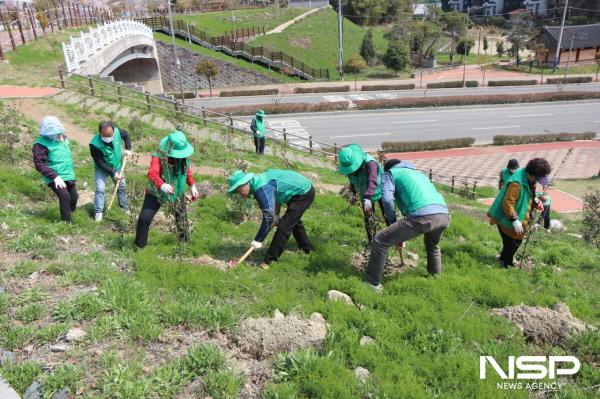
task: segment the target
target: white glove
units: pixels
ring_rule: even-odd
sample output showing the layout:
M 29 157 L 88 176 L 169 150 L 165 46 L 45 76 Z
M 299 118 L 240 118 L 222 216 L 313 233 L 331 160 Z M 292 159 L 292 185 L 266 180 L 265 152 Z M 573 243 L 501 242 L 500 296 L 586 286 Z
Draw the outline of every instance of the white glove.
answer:
M 279 215 L 274 215 L 273 220 L 273 225 L 278 225 L 281 219 Z
M 115 172 L 114 177 L 117 181 L 120 181 L 124 179 L 124 174 L 123 174 L 119 172 Z
M 369 213 L 371 212 L 373 207 L 370 199 L 364 199 L 363 203 L 363 207 L 365 212 Z
M 401 249 L 406 247 L 406 246 L 405 242 L 402 242 L 398 244 L 397 247 Z
M 519 220 L 516 220 L 512 222 L 513 230 L 514 228 L 515 233 L 519 234 L 523 234 L 524 230 L 522 224 Z
M 192 196 L 192 200 L 196 200 L 197 199 L 199 195 L 196 185 L 195 184 L 191 186 L 190 185 L 190 189 Z
M 57 176 L 54 180 L 55 187 L 58 189 L 63 189 L 67 187 L 63 179 L 59 176 Z
M 125 149 L 127 150 L 123 151 L 125 152 L 125 156 L 131 158 L 133 154 L 133 151 Z
M 172 194 L 174 193 L 174 189 L 170 184 L 164 183 L 163 183 L 160 188 L 161 191 L 167 194 Z
M 263 246 L 262 242 L 255 241 L 253 240 L 251 244 L 251 248 L 252 247 L 255 249 L 259 249 Z

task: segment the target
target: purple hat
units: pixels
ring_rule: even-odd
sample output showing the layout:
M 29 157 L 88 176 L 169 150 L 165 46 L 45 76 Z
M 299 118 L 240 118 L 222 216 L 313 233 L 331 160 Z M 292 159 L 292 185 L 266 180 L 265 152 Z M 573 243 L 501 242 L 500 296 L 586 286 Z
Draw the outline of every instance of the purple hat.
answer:
M 545 175 L 535 179 L 537 182 L 544 187 L 548 186 L 549 184 L 549 180 L 547 175 Z

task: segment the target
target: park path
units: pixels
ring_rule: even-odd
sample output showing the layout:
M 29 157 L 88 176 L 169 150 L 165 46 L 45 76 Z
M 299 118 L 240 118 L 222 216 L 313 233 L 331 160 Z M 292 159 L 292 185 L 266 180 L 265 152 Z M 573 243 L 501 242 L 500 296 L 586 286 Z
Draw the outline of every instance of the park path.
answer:
M 15 86 L 0 86 L 0 98 L 8 99 L 13 98 L 28 98 L 45 97 L 53 95 L 58 93 L 59 89 L 50 87 L 37 87 Z
M 324 7 L 312 9 L 282 24 L 267 32 L 266 35 L 268 35 L 282 32 L 290 26 L 302 20 L 308 16 L 317 12 L 320 10 L 331 6 L 329 4 L 325 6 Z

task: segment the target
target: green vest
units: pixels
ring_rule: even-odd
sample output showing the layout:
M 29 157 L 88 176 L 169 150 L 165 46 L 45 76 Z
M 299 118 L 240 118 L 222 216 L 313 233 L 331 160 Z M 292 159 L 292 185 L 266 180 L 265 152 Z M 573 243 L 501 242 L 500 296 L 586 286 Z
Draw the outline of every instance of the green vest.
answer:
M 47 165 L 52 170 L 65 181 L 69 181 L 76 180 L 74 165 L 70 148 L 70 142 L 66 137 L 63 142 L 59 141 L 51 140 L 41 135 L 36 141 L 35 144 L 40 144 L 48 149 L 48 158 Z M 47 184 L 54 181 L 43 175 L 42 176 L 43 181 Z
M 515 211 L 518 217 L 518 220 L 522 222 L 525 220 L 527 211 L 532 200 L 532 193 L 525 169 L 524 168 L 516 171 L 507 182 L 500 191 L 492 204 L 488 213 L 500 224 L 507 227 L 512 228 L 512 223 L 505 214 L 503 210 L 503 203 L 506 193 L 508 185 L 514 182 L 518 183 L 521 187 L 520 188 L 519 197 L 515 205 Z
M 174 165 L 168 165 L 168 158 L 161 158 L 160 153 L 153 153 L 152 156 L 157 157 L 161 160 L 162 170 L 161 178 L 163 179 L 165 183 L 171 185 L 174 189 L 174 194 L 166 194 L 161 190 L 156 188 L 152 182 L 148 179 L 147 182 L 147 187 L 149 192 L 159 199 L 159 202 L 163 203 L 168 202 L 174 203 L 177 199 L 185 194 L 187 187 L 187 172 L 190 166 L 190 162 L 189 158 L 185 158 L 185 163 L 183 167 L 176 170 Z
M 351 183 L 358 191 L 361 199 L 364 199 L 364 194 L 367 188 L 367 176 L 366 169 L 362 171 L 363 165 L 365 168 L 367 163 L 371 161 L 375 161 L 377 165 L 378 169 L 377 174 L 377 186 L 375 191 L 371 199 L 373 203 L 377 201 L 381 198 L 381 178 L 383 174 L 383 170 L 380 164 L 370 155 L 366 154 L 365 160 L 357 172 L 353 174 L 347 175 Z
M 395 188 L 394 196 L 398 207 L 403 215 L 406 216 L 427 205 L 438 205 L 447 206 L 443 197 L 436 189 L 427 176 L 417 170 L 400 167 L 390 169 L 390 173 L 394 182 Z
M 265 129 L 264 120 L 256 117 L 254 118 L 256 126 L 256 131 L 254 134 L 255 137 L 262 138 L 265 136 Z
M 278 204 L 288 204 L 293 196 L 306 194 L 311 189 L 312 183 L 309 179 L 294 171 L 270 169 L 260 175 L 254 176 L 250 182 L 251 193 L 257 192 L 256 191 L 274 179 L 276 183 L 275 198 Z
M 508 181 L 512 176 L 514 174 L 512 173 L 507 169 L 509 168 L 506 168 L 501 171 L 501 179 L 503 188 L 507 183 Z
M 113 137 L 112 146 L 103 142 L 99 133 L 94 136 L 90 142 L 90 145 L 92 145 L 102 152 L 104 160 L 116 170 L 120 170 L 122 161 L 122 147 L 121 149 L 122 141 L 121 136 L 118 128 L 114 128 L 114 133 Z

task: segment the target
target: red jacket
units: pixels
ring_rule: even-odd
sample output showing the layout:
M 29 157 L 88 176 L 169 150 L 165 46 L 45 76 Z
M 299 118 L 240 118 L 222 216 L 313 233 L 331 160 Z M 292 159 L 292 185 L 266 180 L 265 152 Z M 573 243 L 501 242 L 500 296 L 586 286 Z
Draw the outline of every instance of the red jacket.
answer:
M 147 175 L 148 178 L 157 189 L 160 190 L 160 188 L 165 182 L 162 178 L 162 164 L 160 158 L 152 156 L 151 163 Z M 195 181 L 192 175 L 191 165 L 187 170 L 186 182 L 189 187 L 195 184 Z

